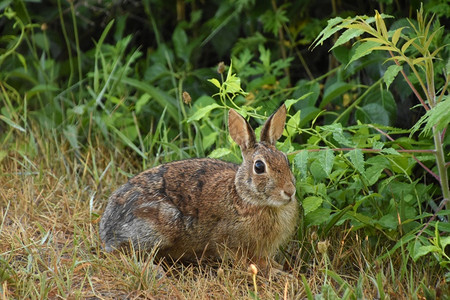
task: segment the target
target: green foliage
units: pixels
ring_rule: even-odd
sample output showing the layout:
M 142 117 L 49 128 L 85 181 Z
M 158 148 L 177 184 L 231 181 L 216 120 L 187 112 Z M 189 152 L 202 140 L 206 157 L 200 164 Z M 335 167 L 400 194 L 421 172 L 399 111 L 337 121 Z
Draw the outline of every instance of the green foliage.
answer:
M 0 3 L 0 104 L 0 162 L 12 158 L 17 161 L 48 155 L 45 144 L 56 143 L 62 148 L 70 149 L 64 159 L 86 165 L 84 153 L 100 147 L 114 149 L 111 162 L 130 160 L 136 169 L 117 170 L 129 176 L 139 170 L 170 160 L 205 156 L 240 162 L 240 151 L 227 135 L 226 110 L 234 108 L 258 126 L 284 101 L 289 112 L 283 137 L 277 146 L 287 154 L 297 181 L 297 194 L 303 208 L 298 240 L 304 243 L 310 232 L 318 232 L 320 239 L 333 239 L 330 233 L 335 225 L 351 229 L 359 236 L 367 239 L 368 246 L 381 252 L 380 260 L 386 261 L 394 253 L 405 250 L 405 261 L 432 263 L 443 272 L 449 272 L 448 243 L 448 160 L 450 108 L 448 92 L 450 36 L 438 17 L 449 17 L 446 0 L 425 1 L 424 9 L 437 14 L 429 19 L 421 7 L 415 20 L 404 19 L 415 7 L 399 10 L 392 1 L 358 4 L 365 11 L 358 11 L 353 1 L 340 1 L 331 15 L 330 2 L 299 1 L 282 4 L 272 1 L 177 1 L 177 12 L 171 3 L 160 1 L 132 1 L 125 7 L 116 1 L 105 1 L 98 5 L 91 2 L 58 1 L 55 5 L 18 0 Z M 363 279 L 358 278 L 354 288 L 345 277 L 326 270 L 327 281 L 331 278 L 336 285 L 326 281 L 317 298 L 337 297 L 363 298 Z M 89 173 L 99 185 L 104 174 L 95 169 L 80 171 L 75 167 L 68 174 Z M 383 291 L 384 275 L 378 271 L 370 275 L 381 297 Z M 147 286 L 152 282 L 141 282 L 136 262 L 131 261 L 134 288 L 140 284 Z M 10 268 L 1 268 L 1 280 L 14 280 L 15 272 Z M 297 256 L 307 262 L 312 258 L 305 247 Z M 308 298 L 312 298 L 312 291 L 302 277 Z M 373 5 L 385 13 L 373 15 Z M 61 282 L 57 288 L 64 292 L 66 286 Z M 306 48 L 312 41 L 313 53 Z

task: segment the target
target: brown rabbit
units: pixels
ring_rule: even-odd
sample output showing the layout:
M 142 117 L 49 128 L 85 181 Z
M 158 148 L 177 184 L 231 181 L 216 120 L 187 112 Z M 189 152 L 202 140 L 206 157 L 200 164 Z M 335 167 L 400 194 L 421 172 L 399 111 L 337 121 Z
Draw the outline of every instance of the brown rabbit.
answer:
M 249 123 L 234 110 L 230 109 L 228 125 L 231 137 L 241 148 L 243 159 L 242 165 L 207 158 L 182 160 L 161 165 L 143 172 L 132 178 L 111 195 L 100 224 L 100 236 L 108 252 L 131 242 L 138 249 L 149 249 L 158 246 L 158 255 L 189 261 L 203 257 L 220 258 L 224 248 L 246 255 L 251 259 L 262 264 L 274 254 L 280 245 L 290 237 L 295 227 L 298 214 L 298 205 L 295 195 L 295 179 L 290 169 L 286 155 L 275 148 L 275 144 L 284 130 L 286 115 L 286 108 L 284 104 L 265 122 L 261 132 L 261 141 L 257 143 L 255 134 Z

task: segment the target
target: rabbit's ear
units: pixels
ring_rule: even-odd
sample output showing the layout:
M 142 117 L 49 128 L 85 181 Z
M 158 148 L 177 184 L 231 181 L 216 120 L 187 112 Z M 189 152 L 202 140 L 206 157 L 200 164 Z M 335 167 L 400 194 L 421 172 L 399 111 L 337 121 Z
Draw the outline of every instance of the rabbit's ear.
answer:
M 230 108 L 229 114 L 228 123 L 230 135 L 235 142 L 240 146 L 241 150 L 252 148 L 256 143 L 256 137 L 254 131 L 246 120 L 234 110 Z
M 276 141 L 280 138 L 283 132 L 285 125 L 286 115 L 287 111 L 284 102 L 278 109 L 278 110 L 271 115 L 266 121 L 261 131 L 261 142 L 266 142 L 272 145 L 275 145 Z

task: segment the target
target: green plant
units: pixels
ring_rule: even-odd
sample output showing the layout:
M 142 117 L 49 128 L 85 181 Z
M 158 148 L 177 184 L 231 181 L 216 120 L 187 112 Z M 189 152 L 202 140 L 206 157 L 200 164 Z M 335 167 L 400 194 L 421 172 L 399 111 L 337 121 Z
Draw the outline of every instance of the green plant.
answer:
M 410 132 L 410 138 L 425 123 L 422 135 L 426 136 L 432 131 L 434 149 L 416 152 L 431 153 L 434 157 L 434 166 L 428 167 L 420 160 L 416 158 L 412 149 L 409 151 L 400 146 L 403 151 L 410 154 L 406 157 L 393 149 L 384 149 L 384 144 L 379 141 L 372 140 L 373 151 L 381 151 L 384 155 L 372 158 L 374 163 L 370 168 L 365 170 L 364 159 L 359 145 L 348 153 L 349 160 L 360 174 L 364 174 L 369 185 L 377 181 L 387 163 L 394 163 L 393 167 L 401 168 L 401 172 L 410 178 L 411 168 L 416 161 L 439 182 L 442 199 L 435 215 L 414 240 L 414 235 L 421 226 L 415 222 L 424 220 L 429 214 L 424 215 L 421 208 L 427 188 L 424 186 L 417 190 L 419 181 L 410 179 L 410 185 L 403 187 L 392 176 L 385 181 L 384 187 L 391 185 L 390 192 L 395 194 L 393 188 L 399 192 L 395 207 L 390 213 L 383 213 L 378 224 L 383 228 L 398 228 L 396 240 L 405 233 L 400 243 L 409 243 L 411 257 L 415 260 L 420 256 L 431 252 L 436 254 L 440 265 L 448 270 L 448 257 L 440 255 L 447 244 L 439 244 L 438 237 L 450 228 L 442 228 L 439 232 L 437 223 L 432 221 L 436 215 L 443 215 L 449 218 L 448 204 L 450 195 L 448 174 L 445 151 L 448 140 L 446 140 L 446 130 L 450 121 L 448 87 L 450 66 L 448 62 L 442 79 L 438 78 L 439 74 L 435 65 L 440 65 L 439 58 L 448 61 L 448 52 L 444 52 L 443 57 L 439 56 L 445 45 L 436 45 L 436 37 L 442 37 L 444 30 L 439 23 L 427 18 L 422 9 L 417 12 L 417 23 L 408 20 L 411 29 L 406 35 L 407 27 L 394 28 L 389 32 L 383 19 L 390 17 L 376 12 L 375 17 L 358 17 L 343 19 L 339 17 L 330 20 L 327 26 L 316 39 L 314 48 L 340 30 L 346 29 L 335 42 L 333 49 L 355 38 L 362 36 L 353 46 L 354 50 L 347 65 L 365 56 L 370 56 L 373 51 L 387 51 L 391 56 L 384 61 L 396 63 L 388 67 L 383 77 L 384 82 L 388 88 L 399 73 L 401 74 L 427 113 L 415 124 Z M 339 144 L 353 147 L 337 129 L 336 125 L 332 130 L 335 139 Z M 435 235 L 429 239 L 419 238 L 421 234 L 429 224 L 435 227 Z M 367 195 L 374 204 L 383 202 L 379 194 L 366 191 Z M 401 138 L 396 141 L 383 132 L 383 128 L 370 126 L 394 142 L 400 145 L 405 141 Z M 298 164 L 301 170 L 305 169 L 306 154 L 298 155 Z M 368 223 L 377 228 L 371 219 L 359 218 L 359 222 Z M 332 162 L 331 151 L 329 156 L 321 158 L 326 162 Z M 414 253 L 418 246 L 422 250 Z M 414 198 L 418 205 L 409 206 L 414 203 Z M 425 157 L 428 164 L 431 158 Z M 414 193 L 410 194 L 412 185 Z M 315 210 L 308 205 L 308 209 Z M 421 93 L 416 88 L 417 84 Z M 448 210 L 440 212 L 444 208 Z

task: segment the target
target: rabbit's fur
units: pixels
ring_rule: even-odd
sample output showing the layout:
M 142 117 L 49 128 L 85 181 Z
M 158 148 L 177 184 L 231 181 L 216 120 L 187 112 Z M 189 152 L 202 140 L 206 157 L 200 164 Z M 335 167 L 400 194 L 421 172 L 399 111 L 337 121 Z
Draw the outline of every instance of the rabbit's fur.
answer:
M 281 244 L 291 236 L 295 227 L 298 214 L 298 205 L 295 195 L 295 179 L 290 169 L 286 155 L 275 148 L 275 144 L 283 132 L 286 115 L 286 108 L 283 104 L 266 122 L 261 132 L 261 142 L 257 143 L 255 133 L 246 120 L 233 110 L 229 111 L 229 129 L 231 137 L 240 146 L 244 162 L 240 165 L 213 159 L 191 159 L 167 163 L 143 172 L 132 178 L 111 195 L 100 224 L 100 236 L 104 243 L 106 252 L 130 243 L 137 249 L 148 249 L 158 246 L 158 255 L 188 261 L 204 257 L 221 258 L 223 248 L 242 253 L 255 260 L 270 258 Z

